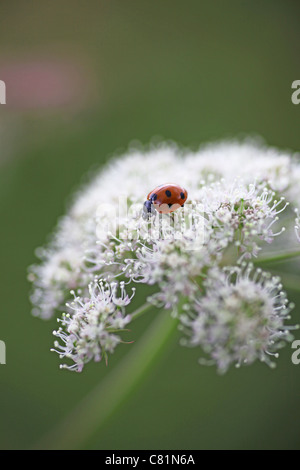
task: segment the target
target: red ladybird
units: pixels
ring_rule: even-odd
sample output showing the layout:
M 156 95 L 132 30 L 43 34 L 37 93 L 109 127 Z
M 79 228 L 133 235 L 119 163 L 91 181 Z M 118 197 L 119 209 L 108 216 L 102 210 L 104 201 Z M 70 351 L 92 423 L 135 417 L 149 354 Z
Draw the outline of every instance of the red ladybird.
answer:
M 159 213 L 163 213 L 165 214 L 173 212 L 184 205 L 185 201 L 187 200 L 188 194 L 186 190 L 182 186 L 175 184 L 165 184 L 157 187 L 148 194 L 147 199 L 144 204 L 144 214 L 146 217 L 151 214 L 153 214 L 155 208 Z

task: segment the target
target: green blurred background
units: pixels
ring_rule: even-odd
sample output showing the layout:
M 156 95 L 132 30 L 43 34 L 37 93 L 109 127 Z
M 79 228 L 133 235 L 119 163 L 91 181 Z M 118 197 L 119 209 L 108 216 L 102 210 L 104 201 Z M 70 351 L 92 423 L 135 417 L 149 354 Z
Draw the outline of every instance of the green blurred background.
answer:
M 30 316 L 26 267 L 35 261 L 34 250 L 46 241 L 59 216 L 63 214 L 69 196 L 90 169 L 104 163 L 112 154 L 125 150 L 134 139 L 146 144 L 156 135 L 194 148 L 206 141 L 246 135 L 260 135 L 271 145 L 296 150 L 300 148 L 300 106 L 291 104 L 291 83 L 300 77 L 300 3 L 295 1 L 258 0 L 254 1 L 162 0 L 19 1 L 7 2 L 0 0 L 0 77 L 7 85 L 7 105 L 0 105 L 0 180 L 1 266 L 0 337 L 7 345 L 7 365 L 0 366 L 0 445 L 2 449 L 34 447 L 39 438 L 57 425 L 84 396 L 109 373 L 128 350 L 128 345 L 121 345 L 110 360 L 109 369 L 103 364 L 92 364 L 80 375 L 58 370 L 58 357 L 50 353 L 56 321 L 44 322 Z M 299 448 L 300 398 L 300 368 L 291 363 L 291 350 L 288 346 L 282 353 L 275 372 L 260 364 L 240 370 L 232 370 L 221 378 L 213 369 L 201 367 L 197 364 L 198 351 L 180 348 L 177 336 L 138 390 L 84 446 L 88 449 L 234 449 Z M 146 317 L 136 321 L 131 335 L 138 339 L 151 320 Z M 300 300 L 294 291 L 289 296 L 299 304 L 293 318 L 299 322 Z

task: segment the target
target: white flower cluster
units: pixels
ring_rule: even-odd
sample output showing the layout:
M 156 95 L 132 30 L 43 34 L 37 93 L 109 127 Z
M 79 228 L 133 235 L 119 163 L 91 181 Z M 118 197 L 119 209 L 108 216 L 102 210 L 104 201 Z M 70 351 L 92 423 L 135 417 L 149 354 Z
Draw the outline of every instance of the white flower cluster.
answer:
M 104 357 L 107 363 L 107 353 L 112 353 L 117 345 L 122 341 L 119 335 L 124 330 L 126 325 L 131 321 L 130 315 L 124 315 L 124 309 L 130 302 L 133 295 L 130 298 L 126 293 L 124 283 L 120 284 L 121 296 L 117 298 L 117 283 L 108 284 L 101 281 L 96 281 L 89 285 L 89 297 L 85 299 L 78 296 L 73 292 L 74 298 L 73 302 L 67 305 L 70 309 L 74 311 L 74 315 L 64 314 L 60 321 L 62 325 L 58 330 L 52 333 L 60 339 L 63 343 L 55 342 L 53 351 L 57 351 L 61 358 L 71 359 L 74 363 L 70 365 L 65 364 L 60 367 L 81 372 L 85 364 L 92 360 L 99 361 Z
M 252 364 L 257 358 L 271 366 L 275 365 L 270 356 L 278 357 L 277 351 L 288 341 L 292 339 L 290 331 L 293 327 L 285 325 L 293 305 L 288 303 L 286 295 L 282 290 L 282 285 L 278 277 L 274 277 L 258 268 L 255 272 L 252 265 L 245 264 L 241 267 L 227 268 L 222 270 L 216 267 L 211 269 L 203 283 L 205 294 L 196 299 L 193 306 L 193 311 L 189 311 L 188 315 L 180 317 L 187 332 L 189 339 L 182 342 L 192 346 L 200 345 L 210 360 L 200 359 L 200 363 L 216 364 L 220 372 L 224 373 L 233 362 L 238 367 L 244 364 Z
M 282 340 L 286 338 L 282 314 L 279 322 L 274 320 L 279 306 L 274 300 L 273 290 L 279 289 L 279 282 L 271 278 L 266 285 L 255 276 L 243 283 L 239 276 L 235 288 L 232 282 L 224 281 L 222 299 L 216 299 L 212 284 L 213 272 L 223 266 L 238 266 L 244 260 L 256 257 L 262 249 L 284 231 L 279 218 L 289 202 L 296 206 L 300 203 L 300 170 L 295 157 L 252 143 L 228 143 L 207 146 L 194 153 L 179 150 L 175 145 L 163 145 L 143 150 L 132 150 L 127 155 L 114 159 L 106 169 L 98 173 L 87 186 L 77 194 L 67 215 L 61 220 L 49 246 L 36 252 L 42 262 L 30 268 L 29 279 L 35 284 L 31 298 L 34 307 L 33 314 L 46 319 L 61 311 L 66 311 L 60 329 L 55 333 L 61 341 L 60 354 L 73 360 L 75 370 L 82 370 L 83 365 L 91 359 L 99 360 L 114 349 L 120 339 L 114 330 L 121 330 L 130 319 L 122 309 L 131 302 L 127 295 L 121 309 L 114 292 L 119 288 L 124 291 L 126 284 L 150 284 L 155 292 L 147 300 L 158 306 L 173 310 L 173 314 L 190 326 L 189 343 L 200 345 L 206 352 L 210 351 L 213 360 L 222 371 L 232 362 L 241 364 L 265 357 L 270 348 L 271 335 L 263 342 L 262 337 L 264 328 L 259 328 L 264 321 Z M 189 198 L 184 207 L 171 214 L 157 214 L 146 221 L 142 216 L 142 207 L 147 195 L 154 187 L 167 182 L 176 182 L 188 190 Z M 249 335 L 232 330 L 228 343 L 223 323 L 227 321 L 220 312 L 213 311 L 221 306 L 224 301 L 228 312 L 239 311 L 239 320 L 231 327 L 237 329 L 249 326 Z M 197 314 L 193 321 L 186 322 L 186 315 L 176 309 L 182 297 L 191 314 Z M 98 286 L 102 279 L 110 292 L 108 305 L 102 310 L 106 290 Z M 76 291 L 75 300 L 70 305 L 70 291 Z M 196 334 L 196 328 L 203 321 L 203 331 Z M 248 307 L 253 317 L 247 324 Z M 238 295 L 245 288 L 245 299 Z M 266 302 L 258 309 L 263 296 Z M 220 284 L 225 276 L 220 274 Z M 208 335 L 205 341 L 201 333 Z M 103 313 L 108 308 L 108 317 Z

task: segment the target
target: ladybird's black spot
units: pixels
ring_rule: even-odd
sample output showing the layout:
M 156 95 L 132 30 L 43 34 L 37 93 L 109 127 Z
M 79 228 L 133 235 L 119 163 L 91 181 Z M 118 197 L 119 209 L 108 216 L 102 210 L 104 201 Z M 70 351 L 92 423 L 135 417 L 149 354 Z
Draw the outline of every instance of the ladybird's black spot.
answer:
M 185 198 L 185 194 L 182 192 L 180 193 L 181 199 L 184 199 Z
M 167 197 L 171 197 L 171 191 L 170 190 L 166 190 L 165 193 Z
M 172 203 L 168 203 L 168 206 L 171 208 L 173 204 Z
M 157 197 L 157 194 L 153 194 L 150 198 L 151 201 L 156 201 Z

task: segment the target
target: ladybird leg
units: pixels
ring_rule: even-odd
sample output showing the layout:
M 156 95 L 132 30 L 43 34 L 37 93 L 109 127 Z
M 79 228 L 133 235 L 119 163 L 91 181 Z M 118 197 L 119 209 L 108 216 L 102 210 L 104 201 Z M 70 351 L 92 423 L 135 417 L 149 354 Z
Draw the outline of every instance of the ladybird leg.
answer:
M 170 213 L 168 214 L 170 219 L 171 226 L 174 228 L 175 224 L 175 215 L 173 211 L 172 213 Z
M 173 222 L 174 220 L 174 211 L 172 212 L 170 212 L 166 214 Z

